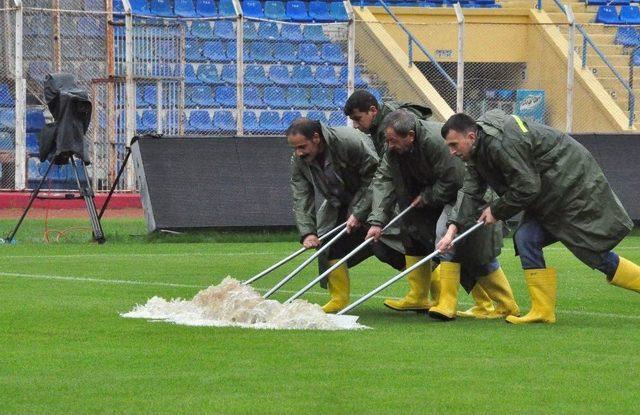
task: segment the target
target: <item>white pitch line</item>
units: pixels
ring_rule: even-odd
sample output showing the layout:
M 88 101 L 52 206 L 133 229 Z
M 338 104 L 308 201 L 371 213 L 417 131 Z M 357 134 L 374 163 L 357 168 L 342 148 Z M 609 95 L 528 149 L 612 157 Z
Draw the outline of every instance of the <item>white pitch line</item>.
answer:
M 122 280 L 104 279 L 88 277 L 77 277 L 20 273 L 0 272 L 0 276 L 50 280 L 72 281 L 83 282 L 90 282 L 108 284 L 112 284 L 150 286 L 160 286 L 184 288 L 197 288 L 202 289 L 207 287 L 200 285 L 194 285 L 174 283 L 140 281 L 136 280 Z M 640 320 L 640 315 L 630 315 L 607 313 L 592 312 L 580 310 L 566 310 L 560 309 L 556 312 L 563 314 L 569 314 L 609 318 L 613 318 L 635 320 Z M 307 294 L 326 296 L 326 292 L 309 291 Z M 278 291 L 287 294 L 293 294 L 298 291 L 285 290 Z M 375 295 L 370 298 L 384 299 L 388 298 L 388 296 Z M 462 300 L 458 303 L 464 307 L 472 304 Z M 355 297 L 361 297 L 363 294 L 354 294 Z M 258 291 L 265 291 L 268 289 L 258 289 Z

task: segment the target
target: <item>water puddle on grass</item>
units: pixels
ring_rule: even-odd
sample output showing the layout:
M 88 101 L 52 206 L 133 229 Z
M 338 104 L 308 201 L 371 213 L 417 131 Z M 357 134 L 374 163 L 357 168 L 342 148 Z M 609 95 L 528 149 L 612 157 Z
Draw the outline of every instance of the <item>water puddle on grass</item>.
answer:
M 143 305 L 136 305 L 130 312 L 119 314 L 126 318 L 140 318 L 156 321 L 162 321 L 183 325 L 221 327 L 229 326 L 260 329 L 327 330 L 346 330 L 363 329 L 368 327 L 358 324 L 356 316 L 340 316 L 324 313 L 320 306 L 303 300 L 297 300 L 284 304 L 274 300 L 264 299 L 253 287 L 246 285 L 235 279 L 227 277 L 220 284 L 211 286 L 197 293 L 191 300 L 177 299 L 168 300 L 155 296 L 150 299 Z

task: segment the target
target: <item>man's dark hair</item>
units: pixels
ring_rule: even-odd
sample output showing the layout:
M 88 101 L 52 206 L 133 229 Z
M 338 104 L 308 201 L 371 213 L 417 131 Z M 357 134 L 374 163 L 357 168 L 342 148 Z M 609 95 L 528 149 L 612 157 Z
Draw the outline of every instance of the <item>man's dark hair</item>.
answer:
M 444 124 L 441 129 L 441 134 L 444 139 L 451 130 L 464 134 L 471 132 L 477 132 L 478 126 L 474 119 L 468 115 L 464 113 L 457 113 L 450 117 Z
M 322 136 L 321 125 L 319 121 L 310 119 L 305 117 L 301 117 L 294 120 L 287 129 L 284 136 L 289 136 L 299 134 L 303 135 L 306 139 L 311 140 L 315 132 Z
M 413 113 L 403 109 L 399 109 L 388 114 L 384 119 L 382 123 L 382 131 L 385 131 L 390 128 L 401 137 L 406 137 L 411 130 L 415 131 L 417 119 Z
M 373 94 L 366 90 L 359 89 L 354 91 L 345 103 L 344 112 L 345 116 L 350 116 L 355 110 L 359 110 L 361 112 L 368 112 L 371 106 L 372 106 L 379 110 L 380 109 L 379 104 L 377 100 Z

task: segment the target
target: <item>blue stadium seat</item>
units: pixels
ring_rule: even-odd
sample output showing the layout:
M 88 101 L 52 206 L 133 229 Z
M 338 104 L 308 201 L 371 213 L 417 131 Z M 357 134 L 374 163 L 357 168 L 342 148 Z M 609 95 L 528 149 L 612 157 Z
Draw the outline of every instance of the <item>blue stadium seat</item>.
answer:
M 92 17 L 81 17 L 78 21 L 78 34 L 82 35 L 82 37 L 98 38 L 102 38 L 106 33 L 106 29 L 104 21 L 100 19 Z
M 225 64 L 222 68 L 221 74 L 221 78 L 223 82 L 230 84 L 235 84 L 237 79 L 237 66 L 234 64 Z
M 328 2 L 322 1 L 313 0 L 309 2 L 309 16 L 313 21 L 320 22 L 329 22 L 333 20 L 333 18 L 330 13 L 329 6 Z
M 264 108 L 267 106 L 260 95 L 260 91 L 256 87 L 246 86 L 244 89 L 244 103 L 245 107 L 250 108 Z
M 132 9 L 132 13 L 138 15 L 151 15 L 152 13 L 146 0 L 131 0 L 130 3 Z
M 283 130 L 286 130 L 290 125 L 293 121 L 302 116 L 300 111 L 285 111 L 282 115 L 281 125 Z
M 15 100 L 14 100 L 12 92 L 11 92 L 13 88 L 9 88 L 11 87 L 6 83 L 1 83 L 0 86 L 0 107 L 13 107 L 15 104 Z
M 347 118 L 342 111 L 334 111 L 336 112 L 331 112 L 331 113 L 328 120 L 328 124 L 331 126 L 346 126 L 347 124 Z
M 322 60 L 331 64 L 347 64 L 346 57 L 339 45 L 330 43 L 326 44 L 323 44 L 321 54 Z
M 329 88 L 313 87 L 310 92 L 311 100 L 311 105 L 316 108 L 321 109 L 336 109 L 333 101 L 332 91 Z
M 296 49 L 294 44 L 285 42 L 281 42 L 274 45 L 274 60 L 281 63 L 297 63 L 298 61 Z
M 620 23 L 625 24 L 640 25 L 640 6 L 622 6 L 620 10 L 619 17 Z
M 193 65 L 189 64 L 186 64 L 185 67 L 184 71 L 185 83 L 188 84 L 198 84 L 202 82 L 198 79 L 194 69 Z M 180 74 L 176 74 L 177 77 Z
M 169 0 L 150 0 L 150 6 L 151 14 L 161 17 L 175 17 L 171 3 Z
M 258 131 L 259 127 L 256 113 L 253 111 L 243 111 L 243 128 L 246 133 L 252 133 Z
M 340 1 L 334 1 L 330 3 L 330 14 L 333 20 L 338 22 L 343 21 L 348 21 L 348 16 L 343 3 Z
M 362 78 L 362 69 L 357 65 L 354 69 L 354 86 L 357 88 L 364 88 L 367 86 L 367 82 Z M 339 82 L 345 85 L 347 84 L 348 70 L 348 66 L 343 66 L 340 71 Z
M 0 129 L 5 130 L 11 130 L 15 129 L 15 113 L 14 109 L 10 108 L 4 108 L 0 110 Z
M 270 22 L 260 21 L 257 32 L 259 40 L 273 40 L 280 39 L 279 31 L 277 26 L 274 22 Z
M 272 83 L 266 76 L 263 65 L 247 65 L 245 69 L 245 83 L 252 85 L 268 85 Z
M 203 46 L 202 51 L 203 56 L 207 59 L 214 62 L 224 62 L 229 60 L 226 52 L 227 46 L 225 42 L 221 41 L 206 41 Z
M 249 21 L 245 21 L 243 25 L 243 34 L 244 40 L 249 40 L 251 41 L 260 40 L 260 36 L 259 36 L 257 31 L 256 26 L 253 22 Z
M 236 42 L 228 42 L 227 47 L 226 56 L 228 61 L 237 61 L 236 57 L 237 49 Z M 248 43 L 244 45 L 243 54 L 243 58 L 245 62 L 251 61 L 250 52 L 250 47 Z
M 333 66 L 319 66 L 316 71 L 315 78 L 320 84 L 330 86 L 337 86 L 341 84 L 340 80 L 336 76 Z
M 316 110 L 312 111 L 308 111 L 306 117 L 312 120 L 316 120 L 321 122 L 325 124 L 327 123 L 327 119 L 325 114 L 324 111 L 319 111 Z
M 248 45 L 250 53 L 250 59 L 257 62 L 270 63 L 276 62 L 274 55 L 274 51 L 273 44 L 265 42 L 259 41 Z
M 203 107 L 214 107 L 216 102 L 213 95 L 211 87 L 204 85 L 195 85 L 190 88 L 190 99 L 196 106 Z
M 227 86 L 221 86 L 216 88 L 215 96 L 215 100 L 218 105 L 224 108 L 231 108 L 235 107 L 237 103 L 236 94 L 236 88 Z
M 222 17 L 226 17 L 235 16 L 237 15 L 232 0 L 220 0 L 218 5 L 219 9 L 219 16 Z
M 270 133 L 277 133 L 282 131 L 282 127 L 279 113 L 276 111 L 263 111 L 259 117 L 259 123 L 258 127 L 261 132 Z
M 197 17 L 198 15 L 196 12 L 195 6 L 192 0 L 174 0 L 174 11 L 177 16 L 182 17 Z
M 309 99 L 308 90 L 302 87 L 287 87 L 287 102 L 289 107 L 294 108 L 308 108 L 313 107 Z
M 378 89 L 374 88 L 368 88 L 367 90 L 375 97 L 378 102 L 379 103 L 383 103 L 382 94 Z
M 231 111 L 215 111 L 213 118 L 213 127 L 214 131 L 221 132 L 235 132 L 237 126 L 236 121 Z
M 286 12 L 289 19 L 293 21 L 304 22 L 308 22 L 313 20 L 308 14 L 306 6 L 303 1 L 295 0 L 290 0 L 286 2 Z
M 26 133 L 26 148 L 28 155 L 38 155 L 39 150 L 39 146 L 38 135 L 34 133 Z M 7 133 L 0 133 L 0 137 L 2 137 L 2 144 L 0 144 L 0 150 L 7 150 L 13 148 L 13 138 Z M 11 140 L 10 143 L 12 147 L 7 147 L 7 143 L 4 142 L 7 138 Z
M 596 23 L 613 24 L 620 24 L 616 8 L 613 6 L 599 6 L 595 19 Z
M 303 36 L 304 40 L 319 43 L 325 42 L 329 42 L 331 40 L 325 35 L 322 25 L 309 25 L 304 27 Z
M 346 89 L 340 88 L 338 88 L 334 90 L 334 98 L 333 100 L 335 107 L 342 109 L 343 109 L 346 103 L 346 101 L 348 97 L 348 93 Z
M 45 122 L 44 114 L 42 108 L 28 108 L 26 111 L 26 131 L 30 133 L 36 132 L 40 132 L 44 128 Z
M 618 44 L 631 47 L 640 46 L 640 32 L 637 31 L 635 27 L 619 27 L 617 31 L 615 39 L 615 43 Z
M 242 7 L 245 17 L 264 18 L 264 13 L 262 7 L 261 2 L 257 0 L 242 0 Z
M 267 19 L 271 19 L 281 21 L 285 21 L 290 20 L 286 13 L 285 7 L 283 2 L 278 0 L 266 0 L 264 4 L 264 14 Z
M 266 87 L 264 90 L 264 101 L 269 108 L 273 108 L 277 109 L 284 108 L 288 108 L 289 106 L 287 102 L 284 90 L 282 87 Z
M 157 131 L 157 125 L 158 119 L 156 110 L 143 110 L 141 118 L 141 129 L 147 132 L 153 131 Z
M 195 9 L 198 16 L 205 17 L 217 17 L 218 13 L 217 14 L 216 2 L 213 0 L 195 0 Z
M 30 63 L 27 72 L 30 77 L 39 82 L 43 82 L 47 74 L 51 73 L 51 66 L 49 62 L 35 61 Z
M 206 84 L 221 84 L 222 82 L 215 64 L 203 64 L 198 67 L 197 74 L 197 78 L 201 81 Z
M 209 131 L 213 128 L 209 112 L 205 110 L 195 110 L 190 113 L 187 126 L 186 125 L 185 131 L 188 133 L 203 133 Z
M 316 45 L 312 43 L 303 43 L 299 46 L 298 55 L 300 60 L 306 63 L 323 63 L 319 53 L 318 49 Z
M 202 53 L 202 48 L 199 41 L 192 39 L 186 39 L 185 44 L 185 57 L 188 62 L 201 62 L 206 61 Z
M 138 85 L 136 88 L 136 106 L 138 109 L 143 108 L 147 108 L 151 105 L 150 104 L 145 98 L 145 89 L 149 88 L 153 88 L 154 90 L 155 91 L 155 86 L 148 86 Z M 149 94 L 150 98 L 151 96 L 155 97 L 155 92 L 152 95 L 151 91 Z M 155 99 L 150 102 L 155 103 Z
M 281 31 L 281 36 L 283 40 L 295 41 L 298 42 L 303 40 L 302 30 L 300 25 L 288 24 L 283 24 Z
M 216 39 L 234 40 L 236 39 L 236 35 L 234 27 L 233 22 L 226 20 L 216 21 L 214 30 L 213 35 Z
M 269 78 L 273 84 L 286 86 L 291 85 L 295 82 L 291 78 L 287 66 L 283 65 L 272 65 L 269 70 Z
M 640 66 L 640 49 L 635 49 L 632 56 L 632 64 L 635 66 Z
M 189 37 L 191 38 L 208 40 L 213 37 L 213 30 L 209 21 L 203 21 L 197 20 L 193 22 L 189 31 Z
M 295 85 L 296 84 L 304 86 L 308 86 L 315 85 L 316 81 L 311 71 L 311 66 L 293 66 L 292 79 Z

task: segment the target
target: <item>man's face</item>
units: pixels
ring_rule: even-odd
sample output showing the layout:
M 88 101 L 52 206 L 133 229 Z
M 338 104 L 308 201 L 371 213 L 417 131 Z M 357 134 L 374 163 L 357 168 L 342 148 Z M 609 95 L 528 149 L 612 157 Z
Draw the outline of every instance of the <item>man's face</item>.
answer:
M 462 159 L 464 161 L 469 161 L 473 147 L 476 137 L 476 132 L 461 133 L 450 129 L 445 139 L 445 140 L 451 154 Z
M 312 139 L 307 139 L 303 134 L 295 134 L 287 136 L 287 138 L 289 145 L 294 151 L 295 155 L 310 164 L 321 152 L 321 142 L 319 134 L 315 133 Z
M 368 134 L 371 132 L 371 128 L 373 121 L 377 115 L 378 111 L 375 106 L 371 106 L 367 112 L 363 112 L 358 109 L 354 109 L 349 116 L 353 123 L 354 128 L 359 130 L 364 133 Z
M 406 137 L 402 137 L 396 133 L 393 128 L 390 127 L 385 130 L 386 142 L 389 150 L 396 153 L 401 154 L 408 152 L 411 148 L 413 144 L 415 137 L 415 132 L 412 130 L 408 133 Z

